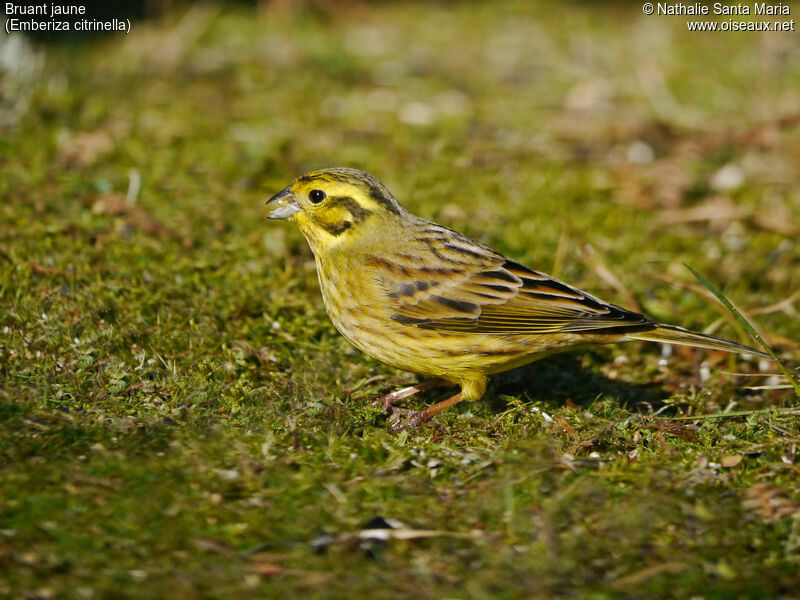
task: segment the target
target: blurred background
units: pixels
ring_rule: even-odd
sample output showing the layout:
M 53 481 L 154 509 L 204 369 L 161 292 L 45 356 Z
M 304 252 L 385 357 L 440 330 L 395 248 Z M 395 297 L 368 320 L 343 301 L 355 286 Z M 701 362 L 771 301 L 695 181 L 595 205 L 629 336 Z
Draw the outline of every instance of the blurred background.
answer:
M 384 181 L 411 210 L 461 229 L 541 268 L 578 280 L 586 275 L 581 262 L 564 256 L 588 241 L 623 272 L 654 263 L 661 272 L 688 260 L 701 266 L 709 259 L 721 280 L 736 279 L 748 289 L 767 287 L 780 298 L 791 294 L 788 280 L 796 263 L 800 102 L 798 37 L 792 33 L 689 33 L 685 18 L 643 14 L 640 4 L 629 2 L 372 3 L 281 0 L 270 2 L 189 3 L 173 2 L 87 2 L 86 19 L 130 19 L 131 32 L 6 34 L 0 38 L 0 117 L 4 136 L 3 194 L 21 201 L 4 206 L 23 228 L 30 222 L 81 222 L 83 227 L 143 232 L 159 244 L 171 240 L 200 251 L 209 241 L 251 236 L 263 265 L 285 249 L 302 253 L 299 234 L 281 225 L 254 226 L 263 215 L 261 200 L 309 169 L 338 165 L 363 168 Z M 743 253 L 759 264 L 742 273 Z

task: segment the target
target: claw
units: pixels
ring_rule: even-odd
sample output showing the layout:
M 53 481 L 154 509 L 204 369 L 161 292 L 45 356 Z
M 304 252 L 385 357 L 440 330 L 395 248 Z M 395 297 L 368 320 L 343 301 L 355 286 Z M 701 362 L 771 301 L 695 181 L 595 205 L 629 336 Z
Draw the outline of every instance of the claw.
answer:
M 449 398 L 421 411 L 413 412 L 412 416 L 401 425 L 392 425 L 391 423 L 394 412 L 390 418 L 390 429 L 393 431 L 399 431 L 405 429 L 418 427 L 426 422 L 435 415 L 444 410 L 453 406 L 462 400 L 462 394 L 459 393 Z
M 415 411 L 404 409 L 398 409 L 394 407 L 388 420 L 389 430 L 393 432 L 399 432 L 408 429 L 417 428 L 426 422 L 429 418 L 426 414 L 426 410 L 420 411 Z M 408 418 L 401 422 L 401 416 L 411 414 Z
M 413 416 L 418 412 L 413 410 L 401 408 L 393 406 L 389 406 L 386 410 L 390 410 L 390 414 L 387 420 L 387 424 L 390 431 L 399 431 L 405 428 L 405 422 L 402 420 L 409 415 Z

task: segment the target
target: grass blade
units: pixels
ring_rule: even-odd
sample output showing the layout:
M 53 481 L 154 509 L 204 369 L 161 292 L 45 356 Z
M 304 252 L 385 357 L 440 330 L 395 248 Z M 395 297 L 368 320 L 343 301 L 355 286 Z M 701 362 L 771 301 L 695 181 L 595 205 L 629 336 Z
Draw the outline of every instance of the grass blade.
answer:
M 787 379 L 794 388 L 798 398 L 800 398 L 800 385 L 787 368 L 777 357 L 769 345 L 764 340 L 751 324 L 716 287 L 688 265 L 684 264 L 698 280 L 710 291 L 711 291 L 720 302 L 739 319 L 753 339 L 765 350 L 779 366 Z

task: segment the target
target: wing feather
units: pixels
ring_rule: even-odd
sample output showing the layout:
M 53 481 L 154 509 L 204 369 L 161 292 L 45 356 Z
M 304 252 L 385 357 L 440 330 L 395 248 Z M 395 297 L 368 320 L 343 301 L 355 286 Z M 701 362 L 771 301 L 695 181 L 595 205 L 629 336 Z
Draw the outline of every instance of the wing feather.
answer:
M 367 260 L 392 302 L 393 319 L 402 324 L 434 330 L 513 335 L 540 334 L 561 332 L 610 333 L 627 333 L 652 329 L 657 325 L 642 315 L 605 302 L 545 274 L 528 268 L 459 233 L 431 223 L 426 225 L 414 236 L 403 254 L 393 255 L 391 259 L 372 257 Z

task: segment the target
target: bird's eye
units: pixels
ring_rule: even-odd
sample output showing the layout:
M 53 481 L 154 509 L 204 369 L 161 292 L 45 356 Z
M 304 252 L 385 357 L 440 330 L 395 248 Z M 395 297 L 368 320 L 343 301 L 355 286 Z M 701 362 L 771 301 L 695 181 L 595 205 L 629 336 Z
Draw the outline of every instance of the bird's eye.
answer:
M 309 198 L 312 203 L 317 204 L 323 201 L 327 197 L 324 191 L 317 189 L 312 189 L 309 194 Z

